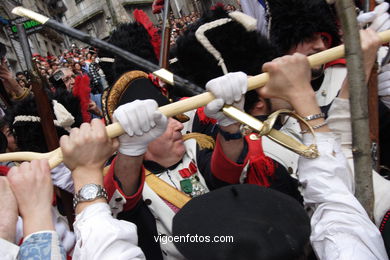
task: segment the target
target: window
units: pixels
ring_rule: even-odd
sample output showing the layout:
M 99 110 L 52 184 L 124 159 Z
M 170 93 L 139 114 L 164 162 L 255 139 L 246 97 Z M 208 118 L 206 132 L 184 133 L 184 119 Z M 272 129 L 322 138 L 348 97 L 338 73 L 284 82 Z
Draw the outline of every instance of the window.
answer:
M 54 53 L 52 54 L 55 55 L 56 55 L 57 51 L 57 50 L 56 46 L 52 44 L 52 48 Z

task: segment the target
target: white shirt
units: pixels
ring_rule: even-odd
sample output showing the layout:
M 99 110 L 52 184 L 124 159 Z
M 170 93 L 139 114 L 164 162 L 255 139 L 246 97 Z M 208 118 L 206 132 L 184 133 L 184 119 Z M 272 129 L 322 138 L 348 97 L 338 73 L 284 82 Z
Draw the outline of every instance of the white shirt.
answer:
M 101 260 L 108 259 L 122 260 L 139 259 L 146 259 L 142 251 L 137 245 L 138 241 L 137 232 L 137 228 L 133 223 L 113 218 L 110 208 L 107 203 L 95 203 L 85 208 L 81 213 L 76 216 L 76 220 L 74 224 L 74 230 L 77 240 L 73 255 L 73 259 L 86 259 L 90 260 L 95 259 Z
M 343 154 L 340 146 L 335 139 L 335 135 L 330 133 L 316 133 L 318 149 L 321 156 L 316 159 L 308 159 L 301 157 L 299 161 L 299 179 L 303 186 L 303 193 L 305 204 L 314 207 L 315 210 L 311 220 L 311 225 L 312 231 L 310 239 L 314 250 L 320 259 L 339 260 L 364 260 L 373 259 L 384 260 L 388 259 L 382 238 L 378 229 L 371 221 L 363 208 L 352 193 L 353 181 L 346 159 Z M 307 134 L 303 137 L 305 145 L 312 144 L 312 136 Z
M 339 134 L 341 138 L 341 148 L 343 152 L 347 159 L 352 174 L 354 174 L 354 169 L 352 149 L 352 134 L 350 114 L 350 107 L 349 100 L 347 99 L 336 98 L 332 104 L 328 113 L 329 116 L 327 120 L 328 125 L 331 130 L 335 133 Z M 379 227 L 382 220 L 385 214 L 390 208 L 390 195 L 388 191 L 390 190 L 390 182 L 381 176 L 376 172 L 376 171 L 372 170 L 373 180 L 373 188 L 375 201 L 374 208 L 374 219 L 377 226 Z M 354 193 L 354 186 L 351 191 Z M 354 176 L 351 177 L 353 180 Z
M 15 245 L 15 244 L 8 241 L 2 238 L 0 238 L 0 254 L 3 260 L 12 260 L 16 259 L 16 257 L 19 251 L 19 246 Z

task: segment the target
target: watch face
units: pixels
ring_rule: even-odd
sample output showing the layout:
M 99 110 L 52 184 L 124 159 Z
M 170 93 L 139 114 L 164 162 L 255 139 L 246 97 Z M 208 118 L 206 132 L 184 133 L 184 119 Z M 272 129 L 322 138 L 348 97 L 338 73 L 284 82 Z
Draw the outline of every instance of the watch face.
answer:
M 96 185 L 92 184 L 87 184 L 89 185 L 85 185 L 80 192 L 81 197 L 86 200 L 91 200 L 96 198 L 98 191 L 98 187 Z

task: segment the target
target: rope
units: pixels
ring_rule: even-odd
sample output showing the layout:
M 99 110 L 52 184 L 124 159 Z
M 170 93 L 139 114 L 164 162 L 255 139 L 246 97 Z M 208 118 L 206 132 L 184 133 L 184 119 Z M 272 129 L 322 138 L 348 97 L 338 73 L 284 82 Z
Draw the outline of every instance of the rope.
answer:
M 208 52 L 214 56 L 214 57 L 218 62 L 218 67 L 219 65 L 222 69 L 224 75 L 228 73 L 226 65 L 222 57 L 220 52 L 214 48 L 214 47 L 205 35 L 204 33 L 209 30 L 214 28 L 225 24 L 233 20 L 229 18 L 222 18 L 203 25 L 199 27 L 195 33 L 195 35 L 197 39 Z

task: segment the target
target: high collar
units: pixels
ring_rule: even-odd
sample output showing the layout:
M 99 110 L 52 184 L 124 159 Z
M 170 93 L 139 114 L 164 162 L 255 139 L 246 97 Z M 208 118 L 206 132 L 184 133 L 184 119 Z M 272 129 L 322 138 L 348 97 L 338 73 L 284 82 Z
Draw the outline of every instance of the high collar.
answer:
M 149 171 L 155 174 L 158 174 L 168 170 L 172 170 L 176 168 L 182 161 L 183 160 L 181 160 L 175 164 L 171 166 L 167 167 L 167 168 L 162 166 L 156 162 L 148 160 L 144 160 L 144 167 Z

